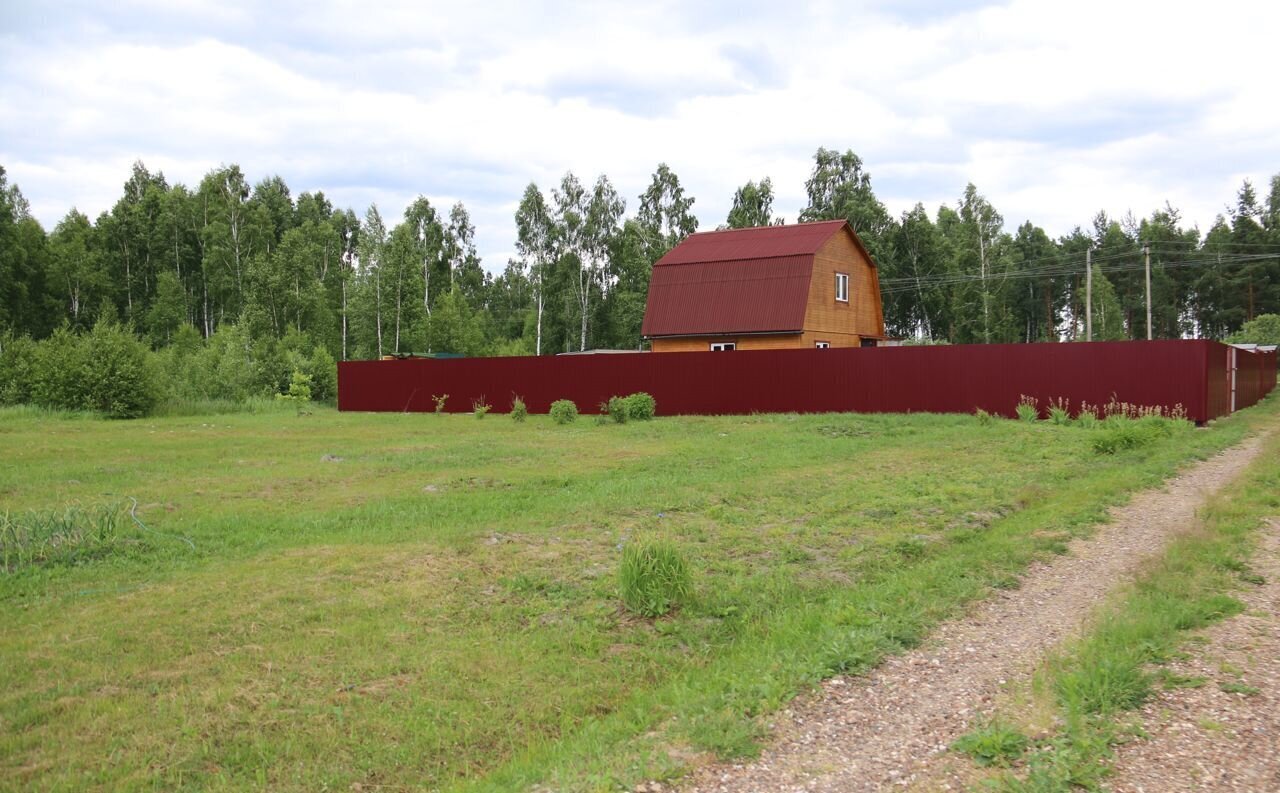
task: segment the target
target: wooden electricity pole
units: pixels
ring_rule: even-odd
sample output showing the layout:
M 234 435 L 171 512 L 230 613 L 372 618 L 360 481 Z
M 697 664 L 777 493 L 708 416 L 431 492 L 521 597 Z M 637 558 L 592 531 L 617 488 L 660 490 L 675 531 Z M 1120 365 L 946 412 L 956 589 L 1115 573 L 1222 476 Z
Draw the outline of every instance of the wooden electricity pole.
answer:
M 1086 253 L 1086 341 L 1092 341 L 1092 250 L 1090 246 Z
M 1150 253 L 1148 244 L 1144 242 L 1143 250 L 1145 261 L 1145 280 L 1146 302 L 1146 320 L 1147 340 L 1153 340 L 1152 322 L 1151 287 Z

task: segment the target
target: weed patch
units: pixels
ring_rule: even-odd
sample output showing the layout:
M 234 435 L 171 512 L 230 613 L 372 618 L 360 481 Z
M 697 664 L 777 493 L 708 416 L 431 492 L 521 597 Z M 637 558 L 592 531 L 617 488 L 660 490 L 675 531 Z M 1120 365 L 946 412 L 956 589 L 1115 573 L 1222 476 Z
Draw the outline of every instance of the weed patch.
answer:
M 981 766 L 995 766 L 1008 767 L 1020 759 L 1030 744 L 1029 739 L 1016 728 L 1004 722 L 993 720 L 964 735 L 953 744 L 952 748 L 968 755 Z

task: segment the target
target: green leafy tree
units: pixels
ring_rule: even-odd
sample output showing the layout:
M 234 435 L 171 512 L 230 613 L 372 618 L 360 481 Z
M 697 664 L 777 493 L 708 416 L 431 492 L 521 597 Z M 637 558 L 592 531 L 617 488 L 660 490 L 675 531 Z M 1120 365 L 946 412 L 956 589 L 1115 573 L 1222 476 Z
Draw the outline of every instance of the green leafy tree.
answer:
M 696 199 L 686 196 L 677 176 L 666 163 L 660 163 L 649 186 L 640 197 L 639 208 L 636 219 L 637 228 L 643 232 L 647 256 L 651 264 L 698 229 L 698 220 L 690 210 Z
M 1241 329 L 1227 337 L 1227 342 L 1239 344 L 1280 345 L 1280 314 L 1262 314 L 1244 323 Z
M 534 183 L 530 183 L 526 188 L 515 215 L 517 230 L 517 249 L 528 272 L 535 309 L 535 338 L 534 355 L 542 355 L 544 304 L 548 274 L 557 256 L 558 230 L 542 193 Z
M 152 342 L 158 346 L 168 344 L 179 327 L 185 324 L 187 315 L 186 302 L 186 294 L 177 275 L 173 272 L 165 271 L 158 274 L 156 285 L 156 295 L 147 311 L 146 323 Z
M 428 334 L 431 350 L 439 352 L 447 352 L 470 356 L 481 355 L 485 345 L 483 325 L 477 313 L 473 311 L 460 290 L 455 288 L 451 290 L 440 299 L 428 322 Z
M 73 208 L 58 225 L 50 239 L 50 261 L 49 282 L 60 294 L 65 314 L 74 327 L 86 327 L 93 307 L 99 305 L 110 294 L 110 279 L 103 265 L 103 259 L 95 230 L 88 217 Z
M 848 221 L 867 247 L 873 258 L 878 262 L 893 222 L 885 207 L 876 197 L 872 188 L 870 174 L 864 170 L 862 161 L 851 149 L 842 154 L 820 147 L 814 158 L 814 167 L 805 185 L 809 203 L 800 213 L 801 222 L 843 219 Z
M 43 230 L 30 215 L 26 200 L 17 186 L 8 183 L 4 168 L 0 165 L 0 331 L 22 332 L 43 335 L 52 329 L 57 312 L 46 287 L 46 275 L 49 270 L 48 242 Z
M 783 218 L 773 216 L 774 194 L 772 180 L 766 176 L 758 184 L 751 180 L 735 191 L 731 208 L 723 228 L 734 229 L 779 225 L 783 225 Z
M 379 358 L 384 354 L 383 333 L 384 302 L 383 287 L 384 276 L 383 269 L 388 238 L 387 228 L 375 204 L 370 206 L 361 229 L 358 256 L 359 267 L 357 277 L 362 286 L 358 293 L 362 304 L 361 313 L 374 350 Z

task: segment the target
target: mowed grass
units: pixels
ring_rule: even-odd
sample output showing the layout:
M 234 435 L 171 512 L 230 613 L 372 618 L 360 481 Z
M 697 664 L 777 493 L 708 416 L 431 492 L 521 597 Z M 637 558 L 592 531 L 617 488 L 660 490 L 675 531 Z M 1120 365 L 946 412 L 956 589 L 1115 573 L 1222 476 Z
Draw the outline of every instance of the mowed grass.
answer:
M 611 789 L 670 776 L 709 758 L 752 755 L 766 714 L 824 675 L 862 671 L 885 654 L 917 644 L 931 627 L 1092 526 L 1113 502 L 1238 439 L 1275 410 L 1269 402 L 1209 428 L 1179 432 L 1148 447 L 1099 457 L 1085 429 L 958 416 L 769 416 L 665 419 L 602 426 L 459 416 L 267 412 L 115 422 L 22 410 L 0 412 L 0 510 L 51 510 L 137 498 L 146 529 L 125 552 L 73 566 L 42 565 L 0 575 L 0 786 L 10 789 L 490 789 Z M 617 575 L 623 547 L 634 538 L 655 538 L 679 548 L 692 572 L 693 599 L 668 617 L 644 620 L 621 607 Z

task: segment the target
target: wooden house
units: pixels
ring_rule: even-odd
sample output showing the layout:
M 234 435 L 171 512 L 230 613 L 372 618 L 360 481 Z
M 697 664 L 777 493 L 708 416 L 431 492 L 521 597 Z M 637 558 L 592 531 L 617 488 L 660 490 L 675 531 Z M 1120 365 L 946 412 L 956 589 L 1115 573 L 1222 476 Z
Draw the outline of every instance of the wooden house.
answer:
M 642 331 L 654 352 L 875 346 L 885 335 L 877 268 L 851 226 L 845 221 L 824 222 L 697 233 L 689 236 L 654 265 Z

